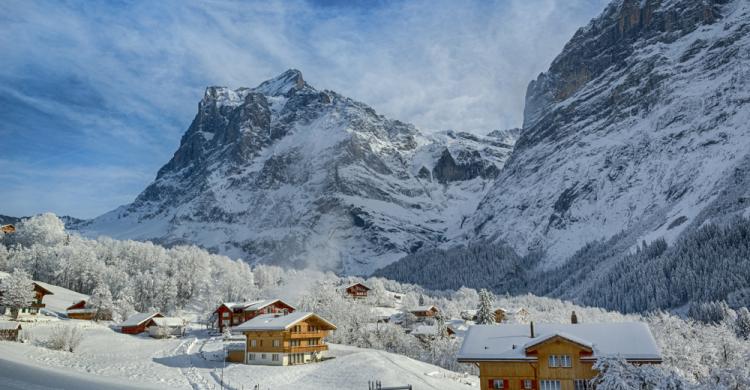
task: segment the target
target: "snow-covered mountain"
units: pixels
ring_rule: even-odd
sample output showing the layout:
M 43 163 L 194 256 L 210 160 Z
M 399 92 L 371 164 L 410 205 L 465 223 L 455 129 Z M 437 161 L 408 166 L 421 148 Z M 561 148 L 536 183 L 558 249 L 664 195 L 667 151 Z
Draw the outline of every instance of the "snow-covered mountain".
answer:
M 426 135 L 412 125 L 378 115 L 371 107 L 328 90 L 320 91 L 307 84 L 298 70 L 290 70 L 255 87 L 232 90 L 224 87 L 208 87 L 199 105 L 198 112 L 172 159 L 160 169 L 155 180 L 131 203 L 76 227 L 86 234 L 157 241 L 164 244 L 195 243 L 217 252 L 240 257 L 250 261 L 334 270 L 350 274 L 366 274 L 420 248 L 438 245 L 460 234 L 466 219 L 471 215 L 510 155 L 518 130 L 496 131 L 484 137 L 450 130 Z
M 546 251 L 543 268 L 559 265 L 587 242 L 611 237 L 621 231 L 628 245 L 663 237 L 672 242 L 681 234 L 708 221 L 720 221 L 731 215 L 750 215 L 750 39 L 750 2 L 743 0 L 615 0 L 602 14 L 576 33 L 550 67 L 528 86 L 523 129 L 510 160 L 468 224 L 473 227 L 466 238 L 505 241 L 521 255 L 537 248 Z

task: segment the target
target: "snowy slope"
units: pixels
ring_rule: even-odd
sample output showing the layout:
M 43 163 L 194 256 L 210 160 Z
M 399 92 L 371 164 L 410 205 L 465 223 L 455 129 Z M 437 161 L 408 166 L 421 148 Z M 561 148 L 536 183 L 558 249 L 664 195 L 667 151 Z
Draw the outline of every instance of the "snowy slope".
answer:
M 331 91 L 320 91 L 307 84 L 299 71 L 291 70 L 252 89 L 207 88 L 196 116 L 172 159 L 160 170 L 155 181 L 139 195 L 134 202 L 78 226 L 84 234 L 157 241 L 164 244 L 195 243 L 213 251 L 259 262 L 333 270 L 351 274 L 366 274 L 420 248 L 439 245 L 460 234 L 465 220 L 471 215 L 508 158 L 517 132 L 500 130 L 483 137 L 450 130 L 427 136 L 411 125 L 379 116 L 372 108 Z
M 84 339 L 77 352 L 72 353 L 50 350 L 30 344 L 22 344 L 0 341 L 0 357 L 23 369 L 18 373 L 30 371 L 43 377 L 26 378 L 13 371 L 0 369 L 0 385 L 9 384 L 18 388 L 30 388 L 27 384 L 44 384 L 46 377 L 62 379 L 57 388 L 68 389 L 85 388 L 89 384 L 102 384 L 102 389 L 121 389 L 124 382 L 138 388 L 202 389 L 219 389 L 223 370 L 224 383 L 232 388 L 252 388 L 258 383 L 264 389 L 365 389 L 369 380 L 380 380 L 386 385 L 411 384 L 420 389 L 439 389 L 456 390 L 471 389 L 479 380 L 475 377 L 458 374 L 399 355 L 380 351 L 331 344 L 329 355 L 336 358 L 321 363 L 283 367 L 255 366 L 229 363 L 225 365 L 219 360 L 223 344 L 216 338 L 210 338 L 202 331 L 194 331 L 184 338 L 158 340 L 143 336 L 123 335 L 101 325 L 79 321 L 65 321 L 85 327 Z M 35 337 L 44 337 L 54 325 L 38 324 L 28 330 Z
M 623 230 L 630 245 L 663 237 L 672 243 L 681 233 L 709 220 L 723 220 L 729 215 L 748 213 L 750 142 L 750 65 L 750 3 L 744 0 L 717 1 L 667 0 L 617 0 L 587 26 L 579 30 L 548 69 L 529 85 L 527 94 L 524 126 L 513 155 L 472 218 L 466 239 L 505 240 L 522 255 L 536 248 L 546 250 L 545 268 L 558 265 L 587 242 L 612 236 Z

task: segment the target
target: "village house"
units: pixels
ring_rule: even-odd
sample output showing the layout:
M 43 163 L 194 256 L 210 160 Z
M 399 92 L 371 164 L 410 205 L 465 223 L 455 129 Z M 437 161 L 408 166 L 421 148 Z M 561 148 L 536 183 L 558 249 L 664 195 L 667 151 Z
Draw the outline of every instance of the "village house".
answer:
M 416 337 L 421 341 L 425 342 L 429 342 L 435 340 L 438 336 L 438 325 L 418 325 L 411 330 L 410 334 Z M 446 323 L 445 332 L 441 337 L 455 338 L 456 332 L 452 325 Z
M 243 333 L 246 339 L 245 344 L 245 353 L 242 357 L 245 364 L 266 365 L 290 365 L 303 364 L 322 360 L 328 347 L 323 340 L 336 326 L 316 314 L 308 312 L 295 312 L 287 315 L 271 314 L 262 314 L 236 327 L 235 331 Z
M 149 336 L 156 338 L 164 338 L 172 336 L 180 337 L 184 335 L 186 330 L 186 322 L 182 318 L 174 317 L 153 317 L 146 322 L 145 327 L 148 332 Z
M 368 293 L 371 289 L 367 286 L 362 283 L 358 282 L 345 287 L 346 296 L 347 295 L 352 298 L 359 299 L 363 298 L 367 298 Z
M 502 308 L 503 307 L 494 309 L 495 323 L 511 322 L 522 323 L 528 321 L 529 312 L 524 308 L 510 309 Z M 478 310 L 474 309 L 472 310 L 465 310 L 460 313 L 461 318 L 468 321 L 477 321 L 477 314 Z M 510 321 L 511 318 L 515 319 L 514 321 Z
M 8 225 L 4 225 L 0 226 L 0 232 L 7 234 L 14 233 L 15 233 L 16 229 L 14 225 L 10 224 L 6 224 Z
M 20 308 L 18 314 L 19 317 L 30 316 L 34 316 L 38 314 L 41 309 L 45 307 L 43 300 L 46 295 L 55 295 L 47 288 L 44 283 L 34 282 L 33 287 L 35 295 L 33 300 L 29 306 Z M 7 316 L 14 316 L 10 307 L 4 307 L 0 306 L 0 314 L 3 314 Z M 9 275 L 4 273 L 0 275 L 0 279 Z M 0 291 L 0 295 L 2 295 L 2 291 Z
M 658 347 L 647 325 L 642 323 L 560 324 L 531 324 L 509 324 L 501 326 L 487 325 L 476 325 L 469 328 L 458 355 L 458 361 L 464 363 L 475 363 L 480 367 L 480 389 L 529 390 L 588 390 L 593 388 L 589 381 L 598 374 L 593 368 L 595 361 L 603 356 L 618 356 L 633 364 L 656 364 L 662 361 Z
M 100 311 L 95 308 L 89 307 L 85 300 L 81 300 L 66 308 L 66 316 L 71 319 L 84 320 L 93 320 L 97 319 L 97 312 L 100 320 L 112 320 L 112 315 L 111 311 Z
M 139 334 L 144 332 L 147 330 L 147 326 L 151 324 L 151 320 L 154 318 L 161 318 L 165 316 L 158 312 L 153 312 L 151 313 L 136 313 L 132 315 L 119 325 L 121 333 L 128 334 Z
M 19 341 L 20 332 L 22 329 L 21 324 L 17 322 L 4 321 L 0 321 L 0 340 L 13 341 Z
M 409 312 L 419 319 L 433 318 L 439 313 L 439 309 L 433 305 L 428 305 L 424 306 L 420 306 L 412 309 Z
M 294 307 L 279 299 L 262 300 L 240 303 L 229 302 L 223 303 L 213 312 L 212 317 L 215 318 L 217 328 L 223 333 L 226 327 L 232 327 L 243 323 L 259 315 L 276 313 L 283 314 L 289 314 L 296 310 Z

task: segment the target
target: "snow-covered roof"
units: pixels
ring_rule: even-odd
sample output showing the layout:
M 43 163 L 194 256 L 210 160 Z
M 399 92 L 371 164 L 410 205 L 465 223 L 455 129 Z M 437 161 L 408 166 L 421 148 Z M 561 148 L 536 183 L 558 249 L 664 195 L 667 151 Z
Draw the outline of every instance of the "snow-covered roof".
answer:
M 311 312 L 294 312 L 286 315 L 268 314 L 260 315 L 233 328 L 234 331 L 244 332 L 245 331 L 274 330 L 285 330 L 297 323 L 313 316 L 318 320 L 328 325 L 331 329 L 335 330 L 337 328 L 333 324 L 321 317 Z
M 429 311 L 433 309 L 438 310 L 436 306 L 432 305 L 426 305 L 422 306 L 419 306 L 411 309 L 410 312 L 424 312 Z
M 467 362 L 489 360 L 536 360 L 536 356 L 526 356 L 526 348 L 539 344 L 556 336 L 562 337 L 593 349 L 592 359 L 604 356 L 617 356 L 633 361 L 661 361 L 661 355 L 649 328 L 645 323 L 633 322 L 629 323 L 553 324 L 535 324 L 535 338 L 530 338 L 530 326 L 522 324 L 484 325 L 470 326 L 458 355 L 458 361 Z
M 66 313 L 71 314 L 93 313 L 94 313 L 98 312 L 96 308 L 85 308 L 83 309 L 70 309 L 66 310 Z
M 223 303 L 223 305 L 233 310 L 254 311 L 259 310 L 275 303 L 280 302 L 289 307 L 293 309 L 294 307 L 285 302 L 280 299 L 269 299 L 265 300 L 261 300 L 242 302 L 227 302 Z
M 346 289 L 359 285 L 363 286 L 365 289 L 370 290 L 372 289 L 363 283 L 361 282 L 355 282 L 350 284 L 345 287 Z
M 155 325 L 161 327 L 180 327 L 185 325 L 185 321 L 181 318 L 175 317 L 159 317 L 151 319 Z
M 21 326 L 18 322 L 4 321 L 0 321 L 0 330 L 15 330 L 20 328 Z
M 153 312 L 149 313 L 136 313 L 132 315 L 128 318 L 122 323 L 119 325 L 122 327 L 136 326 L 152 318 L 157 315 L 162 315 L 158 312 Z

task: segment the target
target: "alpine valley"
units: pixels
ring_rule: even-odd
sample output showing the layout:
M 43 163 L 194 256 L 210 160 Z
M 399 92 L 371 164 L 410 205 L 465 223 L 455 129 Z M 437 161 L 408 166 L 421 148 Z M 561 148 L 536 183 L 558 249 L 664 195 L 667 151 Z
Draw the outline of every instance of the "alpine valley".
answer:
M 155 241 L 166 245 L 190 243 L 249 261 L 336 271 L 343 274 L 380 275 L 437 289 L 492 285 L 496 291 L 531 291 L 629 311 L 681 306 L 691 300 L 727 299 L 748 285 L 750 226 L 750 42 L 750 3 L 744 0 L 615 0 L 595 19 L 577 31 L 545 73 L 529 84 L 522 129 L 493 131 L 481 136 L 458 131 L 424 132 L 409 124 L 383 117 L 365 104 L 307 84 L 298 70 L 290 70 L 253 88 L 209 87 L 177 152 L 133 203 L 74 226 L 86 234 Z M 696 288 L 700 283 L 679 283 L 692 277 L 727 286 Z M 662 298 L 661 288 L 679 292 Z M 600 293 L 619 290 L 618 297 Z M 731 254 L 714 251 L 717 246 L 728 250 Z

